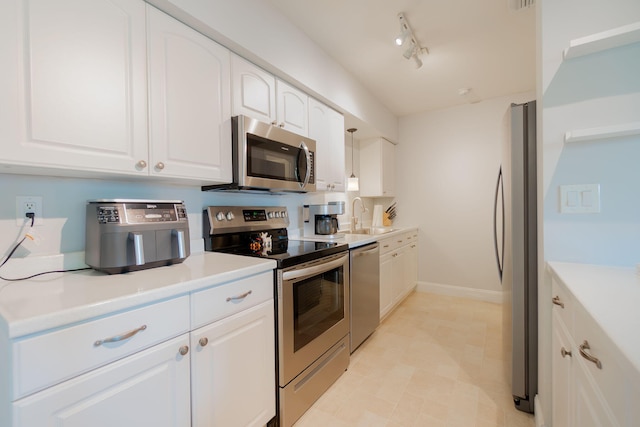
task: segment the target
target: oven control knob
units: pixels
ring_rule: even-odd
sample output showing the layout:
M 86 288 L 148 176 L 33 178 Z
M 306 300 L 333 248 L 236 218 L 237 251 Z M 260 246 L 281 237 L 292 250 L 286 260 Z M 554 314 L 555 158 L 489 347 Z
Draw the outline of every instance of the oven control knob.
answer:
M 287 216 L 287 212 L 285 211 L 281 211 L 280 214 L 282 218 L 286 218 Z
M 223 212 L 217 212 L 215 216 L 216 220 L 221 221 L 223 221 L 225 218 L 225 216 Z
M 235 217 L 232 212 L 228 212 L 226 215 L 226 219 L 230 221 L 234 219 Z
M 275 216 L 274 212 L 268 212 L 268 217 L 269 219 L 273 219 Z

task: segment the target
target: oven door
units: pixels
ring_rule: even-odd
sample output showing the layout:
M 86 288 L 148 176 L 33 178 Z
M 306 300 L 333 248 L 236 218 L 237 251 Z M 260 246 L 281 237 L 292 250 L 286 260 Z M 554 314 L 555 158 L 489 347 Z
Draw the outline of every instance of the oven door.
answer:
M 282 388 L 349 333 L 349 263 L 348 252 L 333 255 L 278 272 L 278 311 L 279 379 Z

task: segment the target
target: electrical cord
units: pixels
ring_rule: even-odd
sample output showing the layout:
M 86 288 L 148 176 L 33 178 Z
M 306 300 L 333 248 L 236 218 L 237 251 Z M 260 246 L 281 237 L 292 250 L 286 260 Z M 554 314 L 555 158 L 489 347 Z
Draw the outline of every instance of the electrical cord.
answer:
M 0 275 L 0 279 L 11 282 L 15 281 L 19 281 L 26 280 L 39 276 L 52 273 L 59 273 L 72 272 L 86 270 L 90 270 L 91 268 L 87 267 L 85 268 L 58 270 L 48 271 L 34 274 L 29 276 L 17 278 L 6 278 Z M 9 253 L 4 260 L 0 265 L 0 268 L 4 266 L 7 262 L 14 254 L 15 252 L 22 244 L 27 238 L 34 239 L 27 232 L 23 238 L 11 249 Z M 31 212 L 26 214 L 26 217 L 31 219 L 30 228 L 33 228 L 35 220 L 35 214 Z

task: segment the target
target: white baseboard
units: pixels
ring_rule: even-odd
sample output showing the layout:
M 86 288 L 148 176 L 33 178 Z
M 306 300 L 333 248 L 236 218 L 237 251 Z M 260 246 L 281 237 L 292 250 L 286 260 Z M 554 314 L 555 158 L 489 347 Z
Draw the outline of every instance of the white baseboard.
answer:
M 495 303 L 502 304 L 503 300 L 502 292 L 471 288 L 458 286 L 441 284 L 429 282 L 418 282 L 417 284 L 416 291 L 421 292 L 426 292 L 444 295 L 460 297 Z

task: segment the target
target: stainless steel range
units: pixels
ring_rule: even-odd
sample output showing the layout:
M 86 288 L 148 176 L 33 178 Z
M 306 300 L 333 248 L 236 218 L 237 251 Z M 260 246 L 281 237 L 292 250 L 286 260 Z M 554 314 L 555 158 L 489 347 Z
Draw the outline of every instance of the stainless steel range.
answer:
M 270 258 L 278 262 L 275 280 L 276 302 L 277 372 L 278 384 L 277 397 L 278 407 L 277 416 L 270 425 L 290 427 L 347 368 L 349 363 L 349 258 L 348 245 L 334 242 L 289 241 L 287 230 L 289 219 L 286 207 L 260 207 L 210 206 L 203 213 L 203 227 L 206 250 Z

